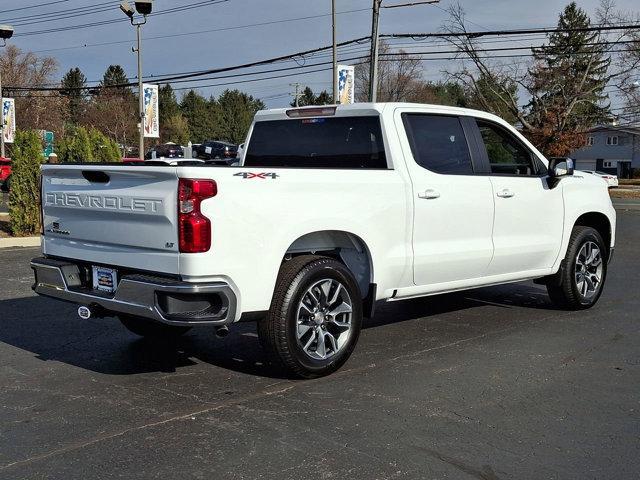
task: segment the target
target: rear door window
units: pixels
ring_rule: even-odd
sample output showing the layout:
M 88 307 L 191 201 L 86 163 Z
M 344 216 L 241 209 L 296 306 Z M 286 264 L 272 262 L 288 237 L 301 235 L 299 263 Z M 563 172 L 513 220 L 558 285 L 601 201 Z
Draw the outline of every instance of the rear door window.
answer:
M 474 173 L 470 152 L 461 122 L 458 117 L 438 115 L 406 113 L 402 115 L 404 125 L 415 161 L 422 167 L 436 173 L 445 174 L 470 175 Z
M 352 117 L 309 118 L 255 122 L 244 160 L 244 166 L 261 167 L 291 167 L 344 169 L 353 168 L 386 169 L 387 165 L 379 116 L 360 116 Z

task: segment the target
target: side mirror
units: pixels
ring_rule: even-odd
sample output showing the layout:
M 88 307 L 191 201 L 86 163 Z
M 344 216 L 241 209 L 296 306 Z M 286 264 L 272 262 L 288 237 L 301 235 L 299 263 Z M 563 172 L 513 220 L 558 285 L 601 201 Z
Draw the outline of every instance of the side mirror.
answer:
M 574 173 L 574 163 L 573 159 L 567 158 L 551 158 L 549 161 L 549 173 L 551 177 L 556 178 L 567 176 L 572 176 Z

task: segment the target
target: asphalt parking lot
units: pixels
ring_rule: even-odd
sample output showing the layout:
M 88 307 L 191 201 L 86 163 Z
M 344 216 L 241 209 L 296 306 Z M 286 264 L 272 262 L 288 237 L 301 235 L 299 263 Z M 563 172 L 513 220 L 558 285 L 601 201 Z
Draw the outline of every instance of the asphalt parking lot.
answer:
M 381 306 L 375 319 L 368 322 L 353 357 L 338 374 L 314 381 L 291 381 L 265 365 L 252 323 L 240 325 L 226 339 L 218 339 L 207 329 L 195 330 L 174 344 L 153 344 L 132 336 L 114 319 L 79 321 L 75 307 L 32 295 L 29 259 L 39 253 L 37 249 L 0 250 L 0 264 L 5 271 L 0 280 L 0 479 L 198 478 L 207 479 L 385 479 L 389 478 L 512 479 L 638 479 L 640 434 L 640 210 L 619 211 L 618 244 L 603 297 L 596 308 L 581 313 L 553 310 L 543 288 L 528 282 Z

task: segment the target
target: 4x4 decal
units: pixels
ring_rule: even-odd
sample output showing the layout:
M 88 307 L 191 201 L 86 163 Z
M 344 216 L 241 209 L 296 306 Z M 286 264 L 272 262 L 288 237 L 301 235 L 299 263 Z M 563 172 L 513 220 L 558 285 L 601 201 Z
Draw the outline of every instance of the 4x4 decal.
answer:
M 279 177 L 279 175 L 275 173 L 260 173 L 244 172 L 240 172 L 233 175 L 236 176 L 242 177 L 245 179 L 252 179 L 256 178 L 261 179 L 266 179 L 268 178 L 275 179 Z

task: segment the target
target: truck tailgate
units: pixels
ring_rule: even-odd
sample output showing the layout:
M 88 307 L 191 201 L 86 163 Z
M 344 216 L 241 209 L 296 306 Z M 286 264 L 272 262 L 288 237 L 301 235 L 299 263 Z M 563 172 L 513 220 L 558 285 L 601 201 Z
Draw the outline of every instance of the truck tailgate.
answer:
M 175 167 L 144 167 L 100 164 L 96 165 L 47 165 L 42 168 L 42 196 L 44 232 L 43 249 L 46 255 L 139 269 L 170 273 L 178 273 L 179 254 L 177 220 L 177 190 L 178 180 Z

